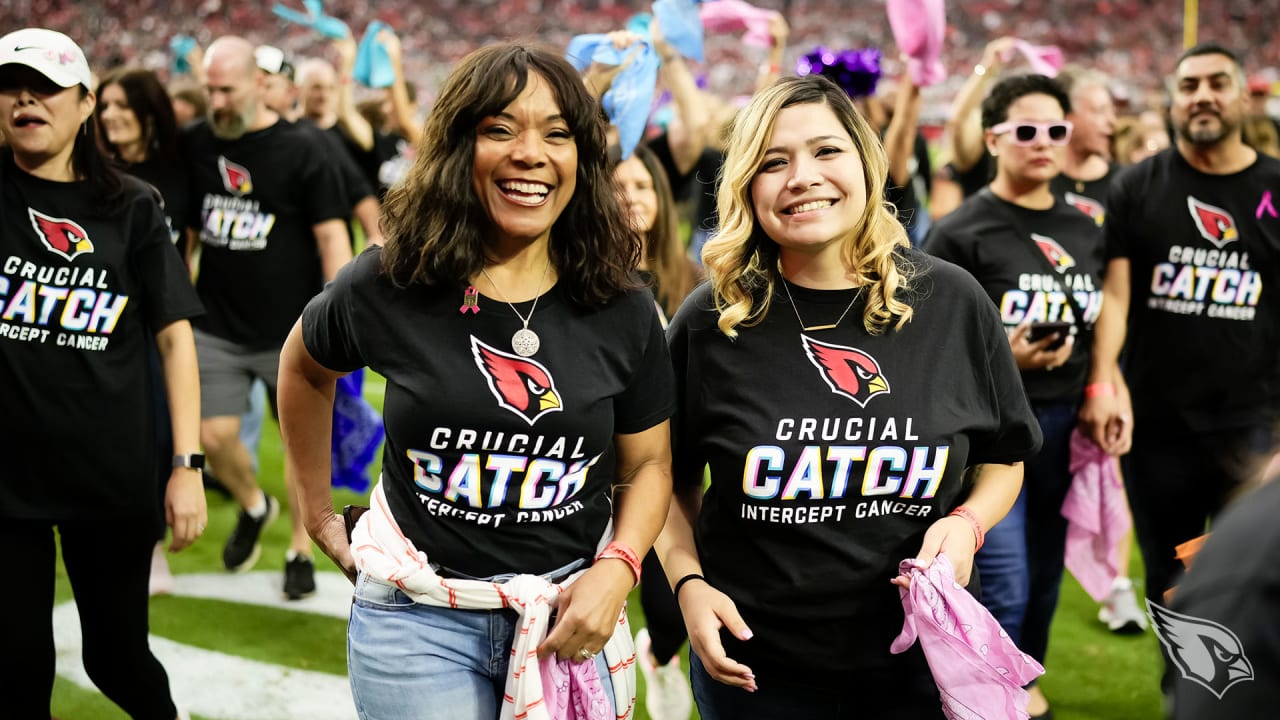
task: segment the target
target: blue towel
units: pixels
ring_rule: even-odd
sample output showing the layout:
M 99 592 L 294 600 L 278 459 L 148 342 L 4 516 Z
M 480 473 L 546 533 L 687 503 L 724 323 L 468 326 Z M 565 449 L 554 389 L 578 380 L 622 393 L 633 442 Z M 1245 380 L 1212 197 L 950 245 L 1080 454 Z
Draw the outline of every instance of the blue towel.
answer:
M 632 52 L 638 52 L 629 65 L 616 76 L 610 88 L 602 98 L 602 105 L 612 124 L 618 128 L 622 159 L 629 158 L 643 135 L 656 86 L 659 58 L 649 42 L 621 50 L 615 48 L 605 34 L 588 34 L 574 37 L 568 45 L 566 57 L 581 73 L 593 62 L 609 65 L 620 65 Z
M 333 417 L 331 482 L 334 487 L 346 487 L 357 493 L 366 492 L 370 485 L 369 470 L 384 437 L 385 430 L 381 415 L 363 398 L 362 391 L 364 373 L 363 369 L 339 379 L 336 388 Z
M 175 56 L 172 67 L 172 72 L 179 75 L 191 73 L 192 69 L 187 59 L 187 55 L 196 47 L 197 43 L 194 37 L 188 35 L 180 34 L 171 38 L 169 46 Z
M 274 14 L 284 20 L 308 27 L 326 37 L 336 40 L 345 38 L 350 35 L 350 31 L 346 24 L 340 20 L 323 14 L 323 5 L 322 0 L 303 0 L 307 13 L 299 12 L 278 2 L 273 7 Z
M 395 72 L 386 48 L 376 39 L 379 32 L 384 29 L 389 29 L 389 25 L 374 19 L 368 26 L 358 47 L 353 72 L 354 79 L 366 87 L 375 88 L 388 88 L 395 82 Z
M 660 24 L 662 34 L 665 40 L 684 57 L 700 62 L 704 62 L 703 37 L 703 28 L 697 4 L 692 0 L 656 0 L 653 4 L 653 14 Z

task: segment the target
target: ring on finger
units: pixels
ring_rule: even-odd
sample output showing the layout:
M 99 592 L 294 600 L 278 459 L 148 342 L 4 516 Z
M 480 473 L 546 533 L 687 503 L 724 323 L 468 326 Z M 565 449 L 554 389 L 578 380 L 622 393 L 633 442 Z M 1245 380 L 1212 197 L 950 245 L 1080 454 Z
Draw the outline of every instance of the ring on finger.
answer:
M 592 660 L 598 654 L 589 650 L 585 648 L 580 649 L 579 654 L 582 657 L 586 660 Z

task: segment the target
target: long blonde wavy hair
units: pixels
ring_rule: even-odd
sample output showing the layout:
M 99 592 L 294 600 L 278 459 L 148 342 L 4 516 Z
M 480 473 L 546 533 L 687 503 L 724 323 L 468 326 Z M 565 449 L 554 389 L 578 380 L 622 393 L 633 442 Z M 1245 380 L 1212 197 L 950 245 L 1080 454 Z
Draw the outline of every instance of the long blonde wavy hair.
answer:
M 757 94 L 733 121 L 717 194 L 720 230 L 703 248 L 703 262 L 712 286 L 720 330 L 731 339 L 737 336 L 737 326 L 749 327 L 760 322 L 767 313 L 780 272 L 778 268 L 779 245 L 760 228 L 752 208 L 751 185 L 760 168 L 780 110 L 809 103 L 828 105 L 851 137 L 862 159 L 867 200 L 862 216 L 844 241 L 842 256 L 857 286 L 865 288 L 866 302 L 862 323 L 870 334 L 881 334 L 891 326 L 898 329 L 911 319 L 913 308 L 898 297 L 907 290 L 914 270 L 908 261 L 894 250 L 910 245 L 905 230 L 897 219 L 892 205 L 882 200 L 888 171 L 887 159 L 878 135 L 857 111 L 845 92 L 827 78 L 814 75 L 782 78 Z

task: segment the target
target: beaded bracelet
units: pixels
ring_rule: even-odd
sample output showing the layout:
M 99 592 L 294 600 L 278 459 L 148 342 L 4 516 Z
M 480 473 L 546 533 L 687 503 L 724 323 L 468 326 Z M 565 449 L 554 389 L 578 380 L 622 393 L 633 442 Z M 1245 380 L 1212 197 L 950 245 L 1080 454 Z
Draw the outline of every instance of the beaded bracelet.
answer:
M 635 583 L 639 584 L 642 574 L 641 561 L 636 551 L 626 544 L 616 541 L 612 541 L 595 557 L 597 561 L 604 559 L 618 559 L 626 562 L 632 571 L 635 578 Z
M 975 554 L 983 545 L 985 537 L 985 532 L 976 514 L 971 510 L 964 506 L 959 506 L 949 513 L 949 516 L 955 516 L 963 518 L 970 523 L 975 535 Z

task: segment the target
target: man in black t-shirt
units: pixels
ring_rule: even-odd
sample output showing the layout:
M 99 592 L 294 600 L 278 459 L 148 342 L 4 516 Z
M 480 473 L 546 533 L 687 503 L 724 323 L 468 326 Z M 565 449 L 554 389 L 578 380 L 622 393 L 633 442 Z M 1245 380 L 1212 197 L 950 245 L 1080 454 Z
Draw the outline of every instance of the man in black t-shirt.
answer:
M 221 479 L 242 506 L 241 517 L 223 552 L 224 565 L 233 572 L 247 571 L 258 560 L 260 531 L 278 514 L 278 503 L 259 489 L 249 454 L 239 438 L 240 416 L 247 409 L 250 384 L 255 377 L 267 383 L 273 406 L 280 346 L 304 306 L 351 257 L 351 243 L 341 214 L 345 208 L 338 170 L 320 157 L 309 134 L 284 121 L 262 101 L 263 78 L 256 65 L 253 46 L 240 37 L 224 37 L 211 44 L 204 58 L 211 116 L 185 129 L 183 140 L 199 214 L 189 218 L 188 258 L 199 240 L 201 252 L 197 290 L 208 312 L 195 326 L 201 378 L 202 442 Z M 293 599 L 315 592 L 310 540 L 299 521 L 292 484 L 286 474 L 294 520 L 293 537 L 286 565 L 285 595 Z
M 1159 603 L 1178 570 L 1174 547 L 1203 533 L 1206 522 L 1255 477 L 1260 459 L 1274 450 L 1274 426 L 1280 406 L 1280 298 L 1267 286 L 1279 280 L 1280 222 L 1271 193 L 1280 191 L 1280 161 L 1259 154 L 1242 142 L 1241 125 L 1246 106 L 1244 77 L 1239 60 L 1223 47 L 1209 44 L 1187 50 L 1177 64 L 1171 116 L 1177 129 L 1176 146 L 1125 170 L 1114 181 L 1107 199 L 1105 300 L 1097 328 L 1089 397 L 1080 415 L 1085 428 L 1108 452 L 1123 453 L 1132 442 L 1125 475 L 1137 536 L 1147 568 L 1147 598 Z M 1123 378 L 1117 361 L 1122 345 L 1127 355 Z

